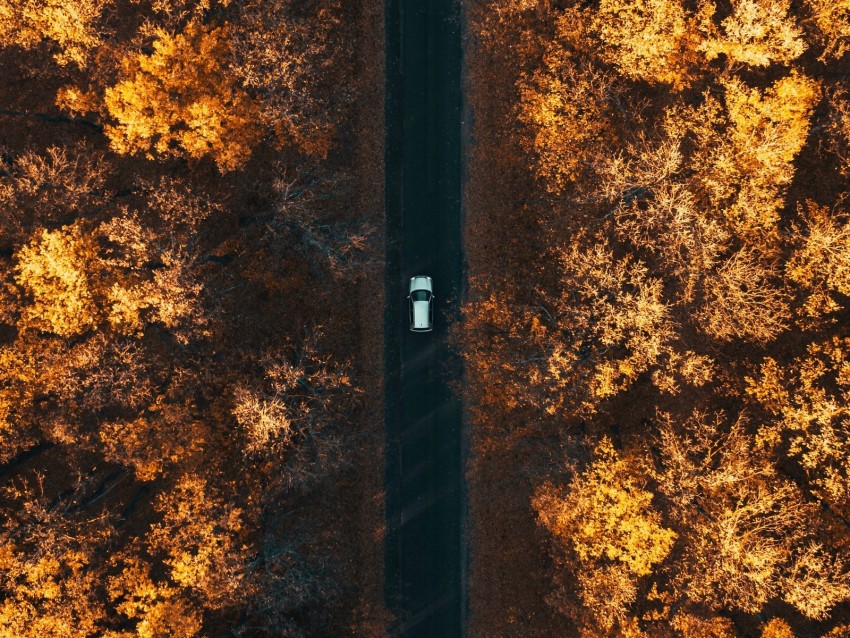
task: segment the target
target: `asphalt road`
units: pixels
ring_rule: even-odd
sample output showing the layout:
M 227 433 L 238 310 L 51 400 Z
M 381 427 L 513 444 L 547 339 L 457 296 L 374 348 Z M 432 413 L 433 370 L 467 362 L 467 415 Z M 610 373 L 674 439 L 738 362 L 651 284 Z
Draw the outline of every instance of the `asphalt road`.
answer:
M 465 552 L 463 542 L 462 410 L 449 385 L 460 376 L 446 339 L 448 322 L 456 315 L 463 278 L 461 243 L 461 33 L 459 0 L 386 0 L 386 209 L 387 213 L 385 350 L 386 354 L 387 510 L 386 563 L 386 594 L 389 607 L 397 619 L 394 636 L 448 638 L 465 635 Z M 432 275 L 436 300 L 435 331 L 424 335 L 408 331 L 406 283 L 414 274 Z

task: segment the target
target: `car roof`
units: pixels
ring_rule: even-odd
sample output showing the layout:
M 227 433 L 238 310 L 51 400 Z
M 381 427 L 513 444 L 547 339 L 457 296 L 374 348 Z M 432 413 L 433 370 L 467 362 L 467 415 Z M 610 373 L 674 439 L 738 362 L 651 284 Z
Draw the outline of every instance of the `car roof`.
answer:
M 433 293 L 432 284 L 432 280 L 430 276 L 418 275 L 411 277 L 409 291 L 412 292 L 416 290 L 426 290 Z
M 413 308 L 413 327 L 416 329 L 426 329 L 431 327 L 429 312 L 429 302 L 425 301 L 420 301 L 416 302 L 412 302 Z

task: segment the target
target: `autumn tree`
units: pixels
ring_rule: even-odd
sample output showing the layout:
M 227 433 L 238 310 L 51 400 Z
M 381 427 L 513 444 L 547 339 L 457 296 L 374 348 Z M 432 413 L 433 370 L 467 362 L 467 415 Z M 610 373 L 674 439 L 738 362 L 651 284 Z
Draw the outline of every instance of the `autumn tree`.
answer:
M 581 396 L 575 407 L 592 410 L 595 403 L 628 388 L 638 375 L 649 369 L 661 359 L 675 333 L 662 292 L 661 280 L 650 278 L 644 264 L 628 256 L 618 259 L 604 241 L 586 248 L 575 244 L 558 252 L 561 271 L 560 294 L 551 300 L 552 321 L 539 320 L 533 327 L 537 341 L 545 346 L 546 367 L 531 376 L 530 383 L 546 385 L 551 392 L 548 405 L 552 411 Z
M 182 32 L 174 35 L 159 30 L 152 45 L 154 52 L 128 56 L 122 62 L 121 82 L 105 90 L 104 105 L 114 122 L 105 128 L 113 150 L 122 154 L 143 153 L 147 156 L 185 156 L 195 159 L 210 156 L 222 172 L 232 171 L 245 163 L 261 137 L 260 113 L 255 102 L 240 86 L 229 65 L 229 27 L 207 27 L 192 21 Z
M 850 414 L 847 407 L 850 396 L 850 363 L 848 359 L 850 340 L 834 338 L 810 344 L 805 355 L 783 364 L 771 357 L 765 357 L 756 374 L 748 378 L 748 392 L 772 418 L 759 432 L 759 439 L 776 454 L 791 459 L 806 473 L 809 488 L 833 508 L 845 513 L 847 499 L 850 494 L 850 456 L 847 451 L 850 444 Z
M 45 41 L 52 42 L 52 54 L 57 63 L 63 66 L 73 63 L 80 67 L 85 67 L 91 50 L 99 45 L 102 37 L 100 19 L 103 12 L 113 4 L 113 0 L 1 0 L 0 5 L 0 35 L 3 39 L 4 46 L 15 45 L 27 50 L 35 49 Z
M 16 348 L 4 345 L 0 349 L 0 376 L 3 380 L 0 390 L 0 462 L 7 462 L 20 452 L 38 443 L 41 437 L 38 425 L 38 421 L 27 407 L 32 403 L 34 382 L 38 377 L 37 367 L 32 358 L 20 352 Z
M 233 73 L 243 87 L 254 95 L 262 119 L 273 131 L 279 147 L 295 147 L 313 157 L 326 157 L 334 134 L 355 90 L 350 83 L 350 63 L 352 52 L 347 47 L 345 38 L 339 35 L 340 28 L 345 25 L 344 4 L 336 0 L 307 4 L 290 0 L 271 3 L 248 3 L 242 10 L 239 20 L 230 33 L 233 56 Z
M 375 227 L 367 220 L 352 221 L 325 209 L 322 202 L 333 192 L 337 192 L 347 188 L 341 175 L 329 175 L 322 177 L 294 174 L 282 164 L 275 167 L 279 174 L 272 183 L 273 216 L 263 227 L 261 243 L 275 253 L 283 244 L 299 252 L 307 262 L 321 267 L 334 278 L 342 277 L 350 282 L 355 278 L 363 276 L 374 263 L 369 256 L 375 237 Z
M 204 13 L 213 10 L 220 10 L 226 8 L 231 4 L 231 0 L 149 0 L 150 8 L 157 16 L 166 18 L 169 22 L 176 23 L 188 16 L 195 17 L 202 17 Z M 133 2 L 140 4 L 146 0 L 133 0 Z
M 695 179 L 710 206 L 721 211 L 729 226 L 744 243 L 776 243 L 775 234 L 784 194 L 794 174 L 793 160 L 803 147 L 809 130 L 811 112 L 819 97 L 819 83 L 794 71 L 776 82 L 765 91 L 748 87 L 736 77 L 723 82 L 725 102 L 723 106 L 713 97 L 707 94 L 702 105 L 694 111 L 679 111 L 674 119 L 686 124 L 667 124 L 672 128 L 680 127 L 693 135 L 697 148 L 690 161 L 691 167 L 697 172 Z
M 811 19 L 818 41 L 823 47 L 823 52 L 820 57 L 821 61 L 839 60 L 850 48 L 850 2 L 846 0 L 805 0 L 811 15 Z
M 731 620 L 727 618 L 696 609 L 685 609 L 676 613 L 669 625 L 675 630 L 677 638 L 736 638 L 738 634 Z
M 0 590 L 2 594 L 0 605 L 0 635 L 26 638 L 48 636 L 94 636 L 102 632 L 107 613 L 99 588 L 103 576 L 101 554 L 113 531 L 106 518 L 81 516 L 68 511 L 71 504 L 66 499 L 51 503 L 40 483 L 35 485 L 24 483 L 4 491 L 4 523 L 0 533 Z
M 764 343 L 772 340 L 787 327 L 790 314 L 787 295 L 778 285 L 778 273 L 772 265 L 763 263 L 751 249 L 742 249 L 727 259 L 708 275 L 704 283 L 704 303 L 695 316 L 703 330 L 716 339 L 723 341 L 741 338 Z
M 257 382 L 236 386 L 232 412 L 244 435 L 244 451 L 247 456 L 279 466 L 282 458 L 288 461 L 283 480 L 288 488 L 303 487 L 314 478 L 321 478 L 338 465 L 341 458 L 341 437 L 349 420 L 347 414 L 355 403 L 359 390 L 352 385 L 347 366 L 336 364 L 330 356 L 319 352 L 317 342 L 321 334 L 317 332 L 302 344 L 285 352 L 263 357 L 261 364 L 263 378 Z
M 842 90 L 836 90 L 828 97 L 831 109 L 831 115 L 826 127 L 829 134 L 829 146 L 838 156 L 841 162 L 841 172 L 845 175 L 850 173 L 850 102 L 847 98 L 847 94 Z
M 92 271 L 96 259 L 95 248 L 90 236 L 83 233 L 78 226 L 65 230 L 43 231 L 30 244 L 19 250 L 16 268 L 16 280 L 32 299 L 32 303 L 25 307 L 22 318 L 24 325 L 66 337 L 81 334 L 94 326 L 98 321 L 98 309 L 93 298 L 93 292 L 88 273 Z
M 668 84 L 678 91 L 691 84 L 698 61 L 696 50 L 698 39 L 695 17 L 686 10 L 680 0 L 639 0 L 635 2 L 625 2 L 621 0 L 601 0 L 590 30 L 602 45 L 600 53 L 605 61 L 615 66 L 625 76 L 655 84 Z
M 134 627 L 132 632 L 116 629 L 106 634 L 109 638 L 150 637 L 169 635 L 191 638 L 204 630 L 204 612 L 243 604 L 252 592 L 252 582 L 247 573 L 248 554 L 243 527 L 243 512 L 224 496 L 214 483 L 195 474 L 184 474 L 158 495 L 154 507 L 161 517 L 146 534 L 133 539 L 126 548 L 109 559 L 112 575 L 108 578 L 107 591 L 114 626 Z
M 843 213 L 832 214 L 829 209 L 810 201 L 797 207 L 802 222 L 794 225 L 794 251 L 785 268 L 786 276 L 806 292 L 807 296 L 804 306 L 806 316 L 815 317 L 837 311 L 842 307 L 839 298 L 850 296 L 850 228 Z
M 665 358 L 676 332 L 663 297 L 661 281 L 650 277 L 644 264 L 630 257 L 617 258 L 604 240 L 586 247 L 580 241 L 555 252 L 560 276 L 559 288 L 553 292 L 537 291 L 538 306 L 514 311 L 506 304 L 505 293 L 480 301 L 467 311 L 465 355 L 477 374 L 501 379 L 509 395 L 504 397 L 506 406 L 545 409 L 548 415 L 594 413 L 600 402 L 626 389 L 643 373 L 651 369 Z
M 250 590 L 244 572 L 247 559 L 243 513 L 210 482 L 195 474 L 187 474 L 178 479 L 173 488 L 162 493 L 157 499 L 156 508 L 162 515 L 162 521 L 154 525 L 146 540 L 151 552 L 160 557 L 168 570 L 168 577 L 177 586 L 191 591 L 201 599 L 205 608 L 217 608 L 241 603 Z
M 154 638 L 165 635 L 181 638 L 192 638 L 200 633 L 203 628 L 203 619 L 193 602 L 178 588 L 168 583 L 154 580 L 152 573 L 153 565 L 136 555 L 130 554 L 126 556 L 119 556 L 113 561 L 120 569 L 119 573 L 110 577 L 108 581 L 108 594 L 116 616 L 123 621 L 135 623 L 133 631 L 112 630 L 105 633 L 104 638 L 129 638 L 136 636 L 143 638 Z M 141 554 L 140 548 L 134 544 L 130 547 Z
M 139 344 L 150 326 L 159 326 L 177 343 L 184 346 L 209 335 L 209 321 L 201 299 L 202 284 L 197 280 L 197 229 L 214 207 L 179 190 L 173 181 L 164 180 L 152 185 L 140 185 L 140 211 L 126 205 L 111 209 L 102 223 L 85 216 L 69 225 L 39 232 L 15 253 L 14 287 L 10 289 L 9 322 L 17 330 L 14 342 L 3 347 L 0 365 L 5 376 L 0 397 L 0 418 L 4 458 L 41 439 L 99 450 L 107 459 L 133 468 L 139 480 L 152 480 L 168 468 L 193 457 L 206 437 L 190 387 L 199 381 L 192 367 L 171 363 L 160 349 L 149 350 Z M 67 214 L 62 203 L 75 203 L 74 193 L 57 187 L 57 216 Z M 9 190 L 28 201 L 25 185 Z M 36 410 L 36 397 L 41 397 L 41 407 Z
M 187 264 L 177 257 L 167 268 L 155 270 L 150 278 L 136 283 L 133 270 L 105 270 L 110 265 L 115 266 L 117 260 L 100 257 L 91 234 L 84 231 L 80 224 L 53 231 L 44 231 L 32 242 L 21 249 L 17 256 L 16 281 L 32 301 L 24 306 L 21 327 L 50 332 L 62 337 L 82 334 L 102 324 L 106 324 L 125 334 L 137 334 L 142 327 L 142 311 L 153 310 L 147 321 L 160 321 L 167 328 L 179 328 L 181 320 L 193 321 L 193 316 L 203 316 L 196 305 L 201 287 L 186 276 Z M 141 233 L 141 227 L 130 218 L 106 224 L 102 229 L 106 239 L 116 239 L 116 232 Z M 144 260 L 144 253 L 133 255 L 135 261 Z
M 525 143 L 527 150 L 536 158 L 535 171 L 548 191 L 558 193 L 585 173 L 599 152 L 599 147 L 610 135 L 606 101 L 611 80 L 588 65 L 583 67 L 565 50 L 559 50 L 557 43 L 546 53 L 542 67 L 518 86 L 520 94 L 518 120 L 529 128 L 529 133 Z
M 540 523 L 553 537 L 555 559 L 559 569 L 569 572 L 556 575 L 556 581 L 566 582 L 577 578 L 581 602 L 605 632 L 610 632 L 621 623 L 629 623 L 630 607 L 636 600 L 639 581 L 653 572 L 669 553 L 677 535 L 673 531 L 664 527 L 661 517 L 652 504 L 653 494 L 645 489 L 646 478 L 638 459 L 622 458 L 608 439 L 602 439 L 593 451 L 593 461 L 564 488 L 547 483 L 538 488 L 532 503 Z
M 716 28 L 712 19 L 715 8 L 714 3 L 709 0 L 704 2 L 701 14 L 701 25 L 706 34 L 699 47 L 710 61 L 724 54 L 729 62 L 763 67 L 775 62 L 787 65 L 802 54 L 806 49 L 801 30 L 789 15 L 790 0 L 732 0 L 732 14 L 722 20 L 722 32 Z
M 795 638 L 794 634 L 786 622 L 780 618 L 773 618 L 762 628 L 761 638 Z
M 5 249 L 18 249 L 38 228 L 52 229 L 71 222 L 78 216 L 85 215 L 104 204 L 104 186 L 107 175 L 106 165 L 98 154 L 84 147 L 70 149 L 52 146 L 41 153 L 26 151 L 7 159 L 0 170 L 0 203 L 5 211 L 0 220 L 0 241 Z
M 637 146 L 629 146 L 625 151 L 602 162 L 598 171 L 601 178 L 601 191 L 607 199 L 613 200 L 617 235 L 640 251 L 650 254 L 668 275 L 679 282 L 676 291 L 681 303 L 691 304 L 699 294 L 706 276 L 720 263 L 731 247 L 732 234 L 723 222 L 705 211 L 692 186 L 681 176 L 687 171 L 681 149 L 682 139 L 668 138 L 654 144 L 645 140 Z
M 850 580 L 845 570 L 845 560 L 828 552 L 810 537 L 815 510 L 804 501 L 798 487 L 778 474 L 768 456 L 745 430 L 746 422 L 740 418 L 729 427 L 721 416 L 695 412 L 683 422 L 675 422 L 670 415 L 661 415 L 659 444 L 663 468 L 657 476 L 659 489 L 671 503 L 670 511 L 683 544 L 683 554 L 674 569 L 670 602 L 685 599 L 717 609 L 736 608 L 748 613 L 757 613 L 771 598 L 782 597 L 809 618 L 823 619 L 835 605 L 850 597 Z

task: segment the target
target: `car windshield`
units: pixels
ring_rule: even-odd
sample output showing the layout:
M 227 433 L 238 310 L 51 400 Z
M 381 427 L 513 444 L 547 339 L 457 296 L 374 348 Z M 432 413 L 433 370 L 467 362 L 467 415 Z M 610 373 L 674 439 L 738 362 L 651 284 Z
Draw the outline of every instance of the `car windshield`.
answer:
M 425 290 L 417 290 L 411 293 L 411 299 L 414 301 L 428 301 L 430 297 L 430 293 Z

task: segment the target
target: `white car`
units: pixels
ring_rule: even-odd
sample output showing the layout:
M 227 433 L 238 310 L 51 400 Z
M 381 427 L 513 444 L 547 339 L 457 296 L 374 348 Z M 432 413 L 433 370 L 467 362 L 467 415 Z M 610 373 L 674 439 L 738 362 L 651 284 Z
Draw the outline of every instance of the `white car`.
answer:
M 408 297 L 409 303 L 410 330 L 416 332 L 427 332 L 432 330 L 433 324 L 433 305 L 434 297 L 433 293 L 432 280 L 430 276 L 418 275 L 410 278 L 409 293 Z

